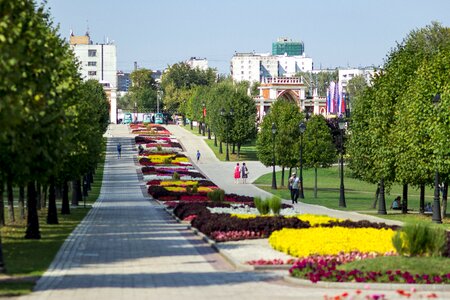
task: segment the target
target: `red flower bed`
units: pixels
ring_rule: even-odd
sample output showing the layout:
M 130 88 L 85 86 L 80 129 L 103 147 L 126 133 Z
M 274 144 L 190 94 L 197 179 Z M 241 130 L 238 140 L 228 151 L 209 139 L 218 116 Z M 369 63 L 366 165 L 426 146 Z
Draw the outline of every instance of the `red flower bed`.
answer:
M 263 238 L 263 234 L 262 232 L 258 232 L 246 230 L 242 230 L 238 231 L 215 231 L 211 233 L 211 238 L 218 242 L 233 241 L 243 240 L 250 239 L 256 239 Z

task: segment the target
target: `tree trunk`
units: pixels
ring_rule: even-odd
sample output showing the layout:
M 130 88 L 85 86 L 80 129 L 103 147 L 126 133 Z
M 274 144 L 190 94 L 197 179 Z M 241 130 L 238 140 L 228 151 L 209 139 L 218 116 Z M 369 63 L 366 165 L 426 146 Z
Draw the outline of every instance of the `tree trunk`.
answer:
M 45 208 L 47 205 L 47 194 L 48 196 L 47 192 L 48 188 L 46 184 L 42 186 L 43 195 L 42 195 L 41 200 L 41 204 L 42 206 L 40 207 Z
M 42 207 L 42 198 L 41 183 L 39 182 L 38 181 L 36 187 L 37 203 L 37 208 L 39 211 Z
M 425 211 L 425 184 L 421 184 L 420 187 L 420 192 L 419 207 L 419 211 L 422 215 Z
M 377 190 L 376 188 L 375 198 L 372 206 L 374 210 L 376 208 L 378 200 L 379 200 L 380 189 L 380 185 L 378 183 L 377 186 Z
M 198 122 L 198 134 L 201 134 L 202 123 L 200 122 Z
M 4 203 L 3 193 L 4 191 L 4 182 L 0 181 L 0 226 L 4 226 L 5 224 L 5 220 Z
M 72 205 L 74 206 L 78 206 L 80 201 L 82 201 L 82 197 L 81 184 L 80 179 L 79 179 L 72 181 Z
M 386 207 L 385 196 L 385 192 L 384 179 L 381 179 L 380 182 L 380 190 L 379 203 L 378 214 L 382 214 L 385 215 L 387 214 Z
M 58 224 L 57 210 L 56 203 L 56 190 L 55 185 L 53 177 L 51 180 L 50 178 L 49 191 L 48 209 L 47 216 L 47 224 Z
M 219 153 L 222 154 L 223 154 L 223 148 L 222 144 L 223 144 L 221 140 L 219 143 Z
M 36 195 L 35 184 L 34 182 L 29 182 L 27 186 L 27 207 L 28 211 L 27 220 L 27 225 L 25 237 L 27 239 L 41 239 L 39 228 L 39 221 L 37 211 Z
M 235 149 L 236 144 L 233 142 L 232 145 L 232 154 L 236 154 Z
M 284 185 L 285 177 L 285 166 L 282 166 L 281 182 L 281 185 L 282 187 L 286 185 Z
M 8 206 L 9 218 L 9 222 L 13 223 L 15 222 L 14 207 L 14 203 L 13 186 L 12 182 L 9 178 L 7 181 L 7 198 Z
M 62 184 L 62 201 L 61 214 L 66 215 L 66 214 L 70 214 L 70 210 L 69 197 L 68 192 L 69 194 L 68 183 L 65 179 L 64 182 Z
M 214 135 L 214 146 L 217 147 L 217 138 L 215 132 Z
M 0 238 L 0 273 L 6 273 L 6 267 L 5 269 L 3 254 L 2 247 L 1 236 Z
M 317 198 L 317 167 L 315 167 L 314 172 L 315 172 L 314 185 L 314 198 Z
M 402 213 L 405 214 L 408 212 L 408 185 L 406 184 L 403 185 L 402 202 Z
M 241 145 L 239 142 L 237 145 L 237 157 L 240 158 L 240 151 Z
M 447 207 L 448 189 L 448 181 L 445 181 L 444 183 L 442 195 L 441 213 L 442 218 L 445 218 L 446 216 Z
M 86 176 L 87 175 L 83 176 L 82 187 L 82 196 L 84 197 L 88 197 L 88 195 L 87 182 L 88 180 Z
M 88 191 L 91 191 L 91 186 L 93 179 L 92 172 L 88 172 L 87 175 L 87 187 Z
M 19 208 L 19 215 L 21 220 L 24 220 L 25 218 L 25 189 L 24 185 L 20 185 L 19 188 L 19 196 L 18 200 Z

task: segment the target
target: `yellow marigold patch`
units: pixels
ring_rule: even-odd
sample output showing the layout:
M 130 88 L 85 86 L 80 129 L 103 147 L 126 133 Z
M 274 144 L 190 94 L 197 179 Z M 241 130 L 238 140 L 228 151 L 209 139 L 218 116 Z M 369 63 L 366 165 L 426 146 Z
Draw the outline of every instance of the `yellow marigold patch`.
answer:
M 325 224 L 331 221 L 340 221 L 340 219 L 334 218 L 329 217 L 325 215 L 300 214 L 302 215 L 288 216 L 285 217 L 296 217 L 303 221 L 307 221 L 313 226 L 321 224 Z M 258 215 L 254 214 L 233 214 L 231 215 L 242 219 L 247 219 L 254 218 Z
M 357 228 L 331 227 L 333 228 L 315 227 L 317 228 L 299 229 L 291 229 L 285 228 L 279 231 L 273 232 L 269 238 L 269 242 L 273 248 L 296 257 L 303 257 L 315 254 L 324 255 L 332 255 L 341 252 L 348 252 L 357 251 L 365 253 L 370 252 L 384 253 L 389 252 L 395 252 L 392 242 L 392 238 L 396 232 L 390 229 Z
M 178 186 L 183 187 L 188 186 L 192 186 L 199 183 L 197 182 L 199 181 L 187 180 L 184 181 L 180 180 L 169 180 L 165 181 L 161 181 L 160 183 L 160 186 Z

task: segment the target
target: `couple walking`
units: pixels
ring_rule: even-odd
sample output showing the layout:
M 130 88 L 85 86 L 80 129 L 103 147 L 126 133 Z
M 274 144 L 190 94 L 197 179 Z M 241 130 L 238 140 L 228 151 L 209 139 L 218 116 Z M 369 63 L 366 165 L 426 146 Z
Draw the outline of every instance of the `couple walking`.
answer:
M 242 166 L 239 165 L 239 163 L 237 163 L 234 169 L 234 176 L 235 184 L 237 184 L 239 183 L 239 179 L 242 178 L 242 183 L 244 183 L 245 184 L 248 177 L 248 173 L 249 173 L 248 169 L 245 163 L 242 163 Z

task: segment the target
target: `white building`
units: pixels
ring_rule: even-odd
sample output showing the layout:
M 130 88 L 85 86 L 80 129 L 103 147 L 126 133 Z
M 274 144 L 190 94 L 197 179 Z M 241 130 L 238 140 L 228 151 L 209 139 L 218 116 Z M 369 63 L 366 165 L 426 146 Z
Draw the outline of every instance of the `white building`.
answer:
M 339 82 L 341 82 L 343 86 L 343 87 L 347 86 L 348 81 L 355 77 L 356 76 L 363 76 L 368 84 L 370 84 L 373 77 L 376 72 L 377 71 L 373 68 L 365 68 L 357 69 L 359 68 L 356 68 L 352 69 L 340 69 L 338 70 Z
M 231 73 L 233 80 L 238 82 L 243 80 L 251 82 L 263 82 L 266 78 L 283 77 L 294 77 L 299 72 L 307 72 L 313 70 L 313 63 L 312 58 L 307 57 L 304 55 L 298 56 L 278 55 L 247 53 L 235 53 L 231 60 Z
M 192 57 L 190 59 L 186 61 L 186 65 L 187 64 L 193 69 L 198 68 L 201 70 L 205 70 L 205 72 L 208 68 L 208 62 L 206 58 L 202 58 Z
M 116 47 L 113 43 L 97 44 L 93 44 L 88 33 L 83 36 L 76 36 L 71 34 L 70 39 L 70 43 L 75 55 L 80 62 L 80 74 L 84 80 L 94 79 L 99 81 L 104 87 L 110 102 L 110 120 L 113 124 L 117 122 L 117 62 Z

